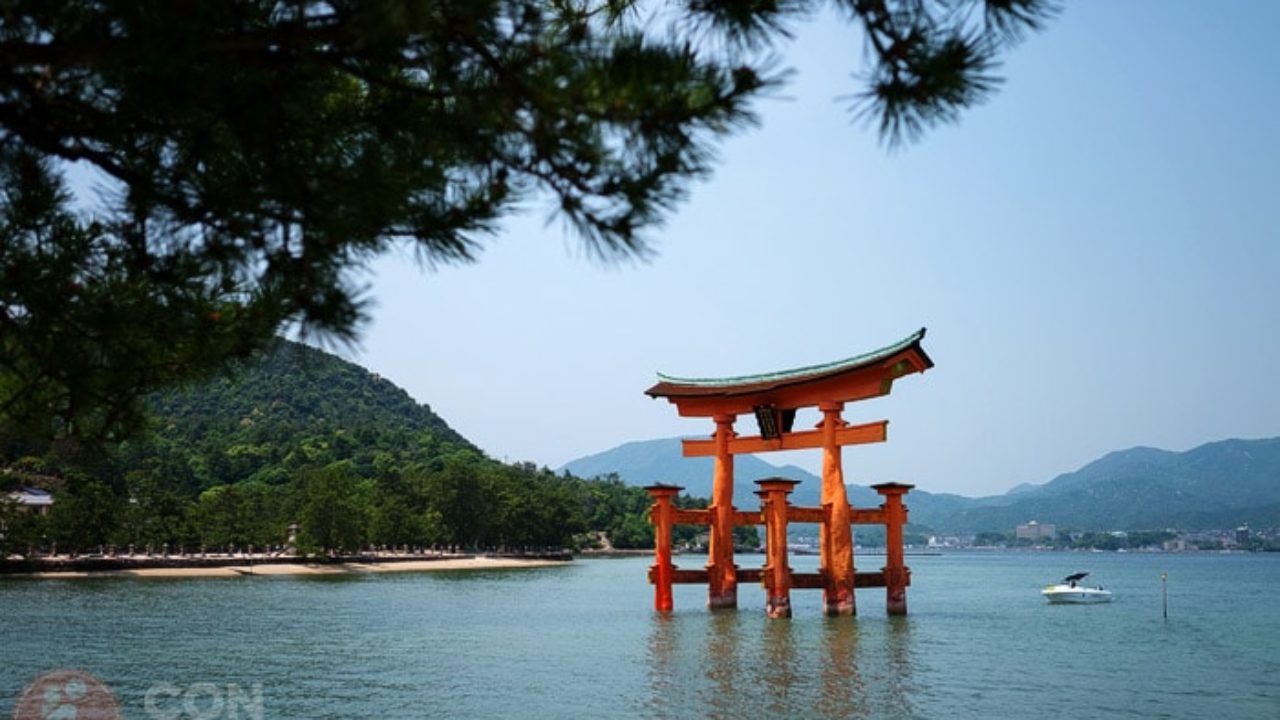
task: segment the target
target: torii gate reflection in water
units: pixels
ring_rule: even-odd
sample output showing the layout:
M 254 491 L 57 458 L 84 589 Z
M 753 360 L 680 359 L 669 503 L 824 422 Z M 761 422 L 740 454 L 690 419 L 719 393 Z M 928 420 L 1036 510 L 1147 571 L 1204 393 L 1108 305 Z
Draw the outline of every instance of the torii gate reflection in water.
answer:
M 886 587 L 888 614 L 904 615 L 910 574 L 904 563 L 902 531 L 908 512 L 901 499 L 913 486 L 893 483 L 872 486 L 885 498 L 879 509 L 854 509 L 849 505 L 843 477 L 842 446 L 886 441 L 887 420 L 851 426 L 842 419 L 843 404 L 889 394 L 895 379 L 934 367 L 921 345 L 924 329 L 886 348 L 837 362 L 769 374 L 721 379 L 692 379 L 663 376 L 645 394 L 674 403 L 680 416 L 713 418 L 716 430 L 710 440 L 683 440 L 683 454 L 687 457 L 713 456 L 715 460 L 711 504 L 706 510 L 679 510 L 671 503 L 681 488 L 658 484 L 646 488 L 655 500 L 650 517 L 655 526 L 655 564 L 650 571 L 650 582 L 655 585 L 655 609 L 664 612 L 673 609 L 672 583 L 708 583 L 708 608 L 736 608 L 738 582 L 760 581 L 766 587 L 770 617 L 790 617 L 789 588 L 823 588 L 823 607 L 827 615 L 856 615 L 855 587 Z M 796 482 L 780 478 L 758 481 L 763 508 L 758 512 L 742 512 L 733 507 L 734 455 L 820 447 L 823 452 L 821 508 L 794 508 L 785 499 Z M 789 522 L 820 522 L 820 571 L 815 574 L 793 573 L 787 564 L 786 527 Z M 705 570 L 679 570 L 671 560 L 671 527 L 677 524 L 709 525 L 708 563 Z M 855 572 L 852 524 L 883 524 L 886 531 L 886 560 L 881 572 Z M 761 570 L 739 569 L 734 562 L 733 533 L 734 525 L 766 525 L 766 566 Z M 816 430 L 793 431 L 796 410 L 814 406 L 823 414 Z M 755 416 L 760 435 L 740 438 L 732 428 L 739 415 Z

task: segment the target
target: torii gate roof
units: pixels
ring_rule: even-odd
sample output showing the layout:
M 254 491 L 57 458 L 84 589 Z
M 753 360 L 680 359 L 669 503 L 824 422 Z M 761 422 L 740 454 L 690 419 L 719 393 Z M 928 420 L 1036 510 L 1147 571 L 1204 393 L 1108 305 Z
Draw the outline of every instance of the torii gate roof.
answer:
M 758 405 L 767 404 L 780 408 L 812 406 L 824 401 L 844 402 L 887 394 L 893 380 L 905 374 L 921 372 L 934 366 L 921 344 L 927 330 L 923 329 L 891 345 L 843 360 L 777 372 L 726 378 L 681 378 L 658 373 L 659 382 L 644 392 L 653 398 L 665 397 L 679 406 L 681 415 L 706 415 L 715 412 L 745 412 Z

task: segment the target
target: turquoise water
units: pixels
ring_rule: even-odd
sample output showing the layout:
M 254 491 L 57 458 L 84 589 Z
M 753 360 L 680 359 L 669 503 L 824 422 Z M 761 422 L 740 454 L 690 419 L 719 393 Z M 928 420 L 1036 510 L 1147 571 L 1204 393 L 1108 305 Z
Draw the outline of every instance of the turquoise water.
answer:
M 535 570 L 182 580 L 0 578 L 0 717 L 8 717 L 21 688 L 42 671 L 63 667 L 86 669 L 110 686 L 130 717 L 253 717 L 239 705 L 215 702 L 228 686 L 256 695 L 267 718 L 622 717 L 1015 718 L 1051 714 L 1070 708 L 1084 718 L 1280 718 L 1280 555 L 1193 555 L 977 553 L 908 558 L 914 573 L 907 618 L 886 618 L 883 591 L 858 591 L 859 618 L 822 618 L 815 590 L 793 593 L 794 619 L 767 621 L 760 587 L 741 587 L 739 612 L 708 613 L 702 588 L 677 587 L 675 614 L 653 615 L 644 559 L 576 561 L 568 566 Z M 1045 583 L 1080 569 L 1116 593 L 1116 603 L 1096 606 L 1049 606 L 1037 594 Z M 1160 571 L 1169 571 L 1169 620 L 1162 620 Z M 793 558 L 795 569 L 810 569 L 814 558 Z M 742 566 L 759 565 L 760 556 L 743 556 Z M 880 558 L 863 557 L 861 566 L 874 569 Z M 682 565 L 696 566 L 702 558 L 683 557 Z M 145 701 L 159 687 L 161 703 Z

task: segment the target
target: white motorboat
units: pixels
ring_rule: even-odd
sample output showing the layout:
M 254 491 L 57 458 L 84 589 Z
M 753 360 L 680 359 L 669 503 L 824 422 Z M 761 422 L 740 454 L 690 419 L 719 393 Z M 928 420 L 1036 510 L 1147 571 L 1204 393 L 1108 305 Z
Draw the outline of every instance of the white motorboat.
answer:
M 1051 603 L 1057 604 L 1064 603 L 1095 603 L 1110 602 L 1114 599 L 1112 592 L 1104 589 L 1100 586 L 1088 587 L 1079 584 L 1089 573 L 1083 572 L 1067 576 L 1061 583 L 1047 586 L 1040 593 Z

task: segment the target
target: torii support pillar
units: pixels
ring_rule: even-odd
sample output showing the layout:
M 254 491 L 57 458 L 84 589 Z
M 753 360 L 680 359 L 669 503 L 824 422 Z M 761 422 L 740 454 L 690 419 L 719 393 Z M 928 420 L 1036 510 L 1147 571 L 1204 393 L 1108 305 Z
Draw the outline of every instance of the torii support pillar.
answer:
M 671 612 L 673 608 L 673 597 L 672 586 L 674 571 L 674 564 L 672 560 L 672 529 L 674 522 L 674 514 L 673 500 L 683 488 L 677 486 L 657 484 L 644 488 L 654 500 L 651 510 L 651 517 L 655 530 L 654 548 L 655 552 L 655 562 L 650 573 L 655 589 L 654 609 L 659 612 Z
M 823 598 L 824 612 L 830 616 L 856 616 L 855 581 L 851 520 L 852 514 L 843 477 L 841 445 L 837 442 L 837 431 L 846 425 L 841 416 L 844 404 L 840 402 L 821 402 L 818 407 L 824 415 L 820 425 L 823 453 L 821 502 L 828 516 L 820 540 L 821 563 L 825 579 Z
M 761 576 L 767 595 L 766 611 L 769 618 L 790 618 L 792 614 L 790 601 L 791 571 L 788 561 L 787 547 L 788 503 L 787 497 L 793 490 L 798 481 L 781 478 L 771 478 L 756 481 L 760 488 L 755 494 L 761 498 L 763 519 L 766 527 L 766 563 Z
M 903 496 L 915 486 L 906 484 L 892 483 L 884 483 L 871 486 L 884 498 L 883 509 L 886 534 L 886 564 L 883 568 L 886 591 L 887 614 L 892 615 L 907 615 L 906 589 L 910 582 L 910 570 L 905 566 L 904 553 L 903 526 L 907 520 L 907 509 L 902 500 Z
M 715 456 L 711 505 L 708 509 L 710 520 L 708 552 L 708 608 L 713 609 L 731 609 L 737 607 L 737 578 L 734 550 L 733 528 L 734 524 L 733 492 L 734 486 L 734 459 L 730 449 L 730 442 L 734 437 L 733 425 L 736 418 L 730 414 L 716 414 L 714 418 L 716 429 L 714 437 Z

